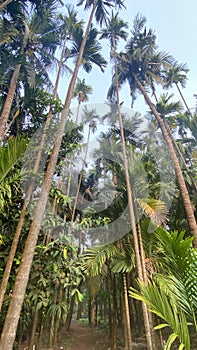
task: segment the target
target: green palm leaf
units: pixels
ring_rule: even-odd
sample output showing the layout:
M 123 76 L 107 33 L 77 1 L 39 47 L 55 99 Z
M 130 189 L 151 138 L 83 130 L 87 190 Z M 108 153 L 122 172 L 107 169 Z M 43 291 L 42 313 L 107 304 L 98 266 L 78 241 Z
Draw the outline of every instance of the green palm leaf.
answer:
M 138 281 L 140 292 L 132 287 L 129 292 L 130 296 L 138 300 L 145 302 L 149 306 L 150 311 L 154 313 L 166 322 L 154 328 L 159 329 L 169 326 L 173 331 L 169 337 L 165 346 L 165 350 L 170 350 L 172 344 L 177 338 L 179 341 L 182 349 L 190 350 L 190 340 L 187 321 L 184 313 L 181 309 L 178 304 L 176 304 L 174 299 L 170 298 L 166 293 L 166 291 L 163 285 L 157 286 L 155 282 L 149 282 L 147 286 L 143 281 Z
M 21 158 L 24 154 L 26 147 L 28 141 L 21 137 L 17 137 L 14 139 L 8 141 L 7 145 L 0 147 L 0 209 L 3 210 L 6 204 L 8 204 L 11 200 L 13 190 L 17 191 L 19 184 L 19 180 L 21 179 L 21 175 L 18 170 L 14 169 L 16 165 Z
M 27 140 L 20 136 L 8 141 L 7 145 L 2 146 L 0 149 L 0 184 L 5 180 L 8 174 L 14 167 L 24 154 L 27 144 Z
M 100 246 L 92 248 L 89 248 L 84 255 L 84 259 L 83 268 L 86 270 L 87 274 L 93 277 L 97 275 L 102 271 L 105 264 L 107 260 L 113 257 L 117 254 L 117 248 L 113 245 L 108 245 L 104 246 Z

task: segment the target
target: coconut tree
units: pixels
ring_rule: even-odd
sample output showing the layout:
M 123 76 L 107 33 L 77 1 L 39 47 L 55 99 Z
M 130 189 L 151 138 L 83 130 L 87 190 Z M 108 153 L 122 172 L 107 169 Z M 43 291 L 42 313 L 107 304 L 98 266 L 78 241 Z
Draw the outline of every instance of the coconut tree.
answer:
M 85 9 L 91 9 L 90 15 L 78 55 L 72 77 L 70 81 L 58 129 L 57 135 L 55 139 L 54 145 L 47 168 L 43 184 L 35 210 L 33 219 L 30 227 L 21 262 L 17 275 L 12 297 L 7 314 L 2 333 L 0 347 L 2 349 L 12 350 L 16 334 L 17 327 L 28 281 L 38 236 L 45 210 L 56 164 L 66 123 L 70 105 L 73 94 L 74 88 L 82 58 L 85 45 L 94 15 L 96 16 L 96 20 L 102 24 L 106 17 L 106 7 L 116 5 L 122 8 L 123 4 L 123 1 L 119 0 L 103 2 L 102 0 L 90 1 L 86 1 L 81 0 L 78 4 L 81 5 L 85 2 Z
M 119 82 L 121 86 L 124 82 L 128 80 L 133 89 L 138 89 L 144 97 L 145 100 L 156 119 L 160 127 L 165 140 L 174 165 L 176 175 L 179 188 L 182 198 L 187 218 L 191 233 L 194 235 L 194 245 L 197 246 L 197 226 L 192 204 L 189 195 L 177 156 L 175 152 L 171 138 L 166 128 L 165 123 L 152 102 L 147 92 L 147 85 L 150 75 L 160 83 L 162 80 L 161 66 L 169 66 L 171 59 L 166 53 L 156 52 L 155 37 L 151 30 L 147 31 L 144 27 L 144 18 L 137 17 L 134 24 L 134 30 L 131 38 L 126 47 L 126 52 L 120 54 L 118 58 L 119 76 Z

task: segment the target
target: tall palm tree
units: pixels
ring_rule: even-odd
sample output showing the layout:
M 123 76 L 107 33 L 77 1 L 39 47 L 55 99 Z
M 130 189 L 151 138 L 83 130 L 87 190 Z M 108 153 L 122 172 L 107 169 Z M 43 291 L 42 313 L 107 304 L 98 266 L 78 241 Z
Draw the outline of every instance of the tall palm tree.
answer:
M 134 30 L 131 38 L 126 47 L 126 52 L 122 53 L 118 56 L 119 70 L 119 82 L 121 86 L 124 81 L 128 80 L 131 88 L 140 91 L 149 107 L 156 119 L 160 127 L 165 140 L 174 165 L 176 175 L 179 188 L 182 198 L 187 218 L 191 233 L 194 235 L 194 245 L 197 246 L 197 226 L 192 204 L 189 195 L 177 156 L 175 152 L 171 138 L 166 128 L 165 123 L 152 102 L 147 92 L 147 84 L 151 75 L 158 82 L 162 82 L 162 76 L 161 67 L 169 66 L 172 59 L 167 54 L 156 52 L 155 37 L 150 29 L 148 32 L 144 26 L 144 18 L 137 17 L 134 23 Z
M 163 80 L 164 84 L 164 88 L 170 88 L 174 83 L 176 87 L 188 112 L 192 117 L 192 114 L 188 105 L 182 93 L 180 86 L 185 89 L 187 77 L 186 73 L 187 74 L 189 70 L 186 64 L 179 64 L 176 60 L 168 69 L 164 71 L 164 75 Z
M 82 79 L 76 84 L 74 92 L 73 97 L 77 97 L 78 103 L 76 118 L 76 121 L 74 122 L 78 123 L 79 112 L 80 106 L 82 102 L 87 102 L 88 100 L 88 95 L 92 93 L 92 87 L 89 85 L 85 83 L 85 79 Z
M 189 171 L 188 165 L 187 165 L 183 155 L 180 149 L 179 145 L 174 138 L 171 129 L 175 129 L 176 132 L 177 124 L 179 123 L 180 117 L 179 119 L 179 114 L 182 110 L 182 106 L 180 102 L 170 102 L 170 100 L 173 96 L 172 94 L 168 95 L 169 94 L 162 94 L 157 102 L 156 107 L 157 111 L 159 112 L 165 123 L 166 128 L 171 138 L 176 151 L 177 151 L 177 154 L 181 161 L 189 176 L 190 176 Z M 195 183 L 193 183 L 195 188 L 197 188 L 196 187 Z M 191 181 L 193 182 L 193 180 L 191 177 Z
M 177 181 L 182 198 L 189 227 L 191 232 L 194 236 L 194 246 L 197 247 L 197 225 L 192 204 L 189 195 L 188 190 L 186 186 L 182 171 L 176 154 L 174 149 L 172 140 L 166 128 L 164 120 L 163 120 L 155 107 L 155 106 L 151 101 L 147 93 L 145 88 L 140 81 L 136 75 L 135 73 L 134 76 L 137 85 L 143 95 L 145 99 L 156 119 L 161 129 L 164 138 L 168 147 L 169 152 L 174 165 Z
M 95 64 L 100 68 L 103 73 L 105 68 L 107 63 L 103 56 L 100 54 L 101 46 L 98 40 L 97 39 L 98 34 L 99 34 L 98 30 L 91 25 L 91 26 L 85 46 L 82 59 L 81 64 L 84 70 L 88 73 L 90 72 L 92 68 L 92 64 Z M 76 55 L 79 51 L 83 37 L 83 30 L 79 29 L 79 30 L 74 32 L 73 39 L 73 43 L 72 47 L 70 51 L 70 57 L 76 57 Z
M 142 264 L 143 262 L 140 255 L 140 251 L 136 221 L 134 206 L 132 190 L 130 180 L 128 163 L 126 151 L 126 146 L 124 133 L 123 122 L 121 112 L 119 92 L 119 72 L 116 49 L 117 51 L 117 42 L 118 38 L 122 38 L 126 40 L 127 35 L 124 29 L 127 28 L 127 24 L 116 16 L 112 14 L 112 18 L 109 25 L 107 31 L 103 32 L 104 37 L 108 37 L 110 38 L 112 54 L 114 60 L 115 72 L 115 93 L 117 101 L 118 115 L 122 148 L 123 162 L 125 170 L 125 175 L 127 191 L 128 199 L 129 212 L 134 243 L 134 249 L 135 253 L 138 276 L 143 281 L 143 273 Z M 154 346 L 152 342 L 151 333 L 149 323 L 148 313 L 146 305 L 143 302 L 143 309 L 144 323 L 146 331 L 147 345 L 148 350 L 153 350 Z M 132 349 L 132 343 L 131 339 L 130 326 L 127 330 L 128 334 L 128 349 Z
M 21 232 L 24 221 L 27 208 L 31 198 L 34 187 L 34 181 L 32 180 L 28 188 L 23 206 L 20 215 L 12 244 L 6 264 L 6 265 L 1 283 L 0 292 L 0 311 L 2 306 L 2 305 L 7 285 L 9 279 L 14 257 L 15 256 L 17 247 Z M 36 174 L 39 168 L 41 158 L 45 143 L 46 134 L 51 120 L 53 108 L 51 106 L 47 116 L 47 117 L 40 143 L 38 152 L 32 173 Z M 67 33 L 63 35 L 68 35 L 72 36 L 73 27 L 77 26 L 81 26 L 81 22 L 77 22 L 76 13 L 73 8 L 67 7 L 68 13 L 68 17 L 67 15 L 65 19 L 66 25 L 68 22 L 68 27 L 64 25 L 64 32 Z M 65 51 L 66 40 L 63 40 L 62 50 L 61 55 L 58 66 L 58 70 L 53 92 L 52 98 L 54 101 L 57 96 L 57 92 L 62 68 Z
M 52 65 L 53 55 L 58 43 L 57 36 L 53 31 L 57 31 L 57 21 L 55 21 L 54 14 L 55 9 L 54 5 L 54 1 L 51 0 L 51 8 L 49 7 L 40 12 L 34 12 L 30 19 L 27 19 L 24 12 L 19 12 L 22 24 L 22 29 L 21 27 L 21 23 L 18 24 L 22 39 L 19 36 L 18 41 L 19 47 L 17 47 L 18 52 L 16 62 L 11 78 L 7 95 L 1 114 L 0 121 L 0 143 L 3 140 L 6 128 L 6 124 L 8 120 L 12 105 L 19 77 L 19 73 L 21 72 L 21 68 L 25 68 L 25 76 L 29 84 L 32 84 L 32 75 L 38 74 L 42 75 L 44 70 L 46 76 L 46 66 Z M 18 18 L 15 13 L 14 17 L 18 22 Z M 10 48 L 11 52 L 16 48 L 14 48 L 14 46 Z M 44 14 L 44 20 L 42 19 Z M 16 45 L 14 42 L 13 45 Z
M 77 111 L 75 120 L 76 124 L 78 123 L 78 119 L 80 110 L 81 103 L 83 102 L 87 102 L 88 100 L 88 94 L 91 94 L 92 92 L 92 88 L 91 86 L 86 84 L 85 81 L 85 79 L 81 80 L 83 81 L 79 80 L 75 87 L 75 89 L 73 95 L 75 97 L 77 97 L 78 101 Z M 67 187 L 67 196 L 69 196 L 70 192 L 70 188 L 72 175 L 73 161 L 73 155 L 71 155 L 70 162 L 70 166 L 68 182 Z
M 20 72 L 21 66 L 21 64 L 16 64 L 16 65 L 12 74 L 12 75 L 8 92 L 5 103 L 4 104 L 2 112 L 0 119 L 0 143 L 2 142 L 6 128 L 6 123 L 8 120 L 12 104 L 12 103 L 16 89 L 17 81 Z M 28 42 L 29 36 L 29 29 L 28 25 L 25 20 L 24 22 L 23 20 L 24 26 L 24 34 L 22 43 L 20 51 L 20 55 L 23 55 Z
M 30 227 L 21 262 L 17 275 L 12 297 L 6 317 L 2 333 L 0 344 L 0 349 L 12 350 L 16 334 L 17 327 L 25 294 L 36 245 L 38 237 L 47 202 L 50 189 L 61 144 L 62 139 L 64 132 L 70 105 L 73 94 L 74 88 L 88 35 L 94 15 L 96 16 L 96 20 L 102 24 L 106 17 L 106 7 L 116 5 L 121 8 L 124 5 L 122 0 L 107 1 L 103 2 L 102 0 L 88 1 L 81 0 L 77 4 L 82 5 L 85 1 L 85 9 L 91 9 L 90 15 L 88 20 L 87 25 L 81 45 L 76 62 L 72 77 L 70 81 L 58 129 L 57 135 L 55 139 L 54 145 L 47 168 L 43 184 L 35 210 L 33 220 Z
M 78 185 L 73 208 L 71 220 L 73 222 L 74 220 L 77 203 L 80 189 L 83 177 L 84 169 L 87 161 L 87 157 L 89 146 L 91 131 L 94 133 L 95 132 L 97 128 L 96 124 L 96 120 L 99 120 L 99 116 L 96 111 L 95 109 L 89 111 L 87 107 L 85 106 L 83 110 L 83 114 L 82 121 L 86 124 L 88 124 L 88 129 L 87 140 L 85 148 L 85 152 L 84 154 L 82 167 L 78 181 Z

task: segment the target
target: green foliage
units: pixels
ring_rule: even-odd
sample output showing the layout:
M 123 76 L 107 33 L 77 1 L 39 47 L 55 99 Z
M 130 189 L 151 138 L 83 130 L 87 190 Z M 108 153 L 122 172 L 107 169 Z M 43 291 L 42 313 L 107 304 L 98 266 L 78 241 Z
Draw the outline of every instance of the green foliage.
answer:
M 157 238 L 160 245 L 158 252 L 157 260 L 159 264 L 160 268 L 164 273 L 168 272 L 168 277 L 163 276 L 164 281 L 166 277 L 166 285 L 169 277 L 170 279 L 169 288 L 171 292 L 172 296 L 178 297 L 179 303 L 189 319 L 194 325 L 197 331 L 197 250 L 194 248 L 192 246 L 193 237 L 184 238 L 184 232 L 178 233 L 177 231 L 170 233 L 163 229 L 157 229 L 155 234 Z
M 113 245 L 108 245 L 104 246 L 100 246 L 92 248 L 89 248 L 86 252 L 84 256 L 84 260 L 83 267 L 88 275 L 92 277 L 94 277 L 101 273 L 107 260 L 108 260 L 114 257 L 117 253 L 117 248 Z
M 150 282 L 147 286 L 143 281 L 138 281 L 140 292 L 132 287 L 129 292 L 130 296 L 138 300 L 145 302 L 149 307 L 150 311 L 154 313 L 166 322 L 155 327 L 155 329 L 160 329 L 168 326 L 174 331 L 169 337 L 165 346 L 165 350 L 169 350 L 177 337 L 180 341 L 180 345 L 179 349 L 183 348 L 187 350 L 190 350 L 190 340 L 187 321 L 184 313 L 181 309 L 178 304 L 174 299 L 169 297 L 163 284 L 157 286 L 156 283 L 148 281 Z
M 143 301 L 149 306 L 150 310 L 166 322 L 159 325 L 154 329 L 160 329 L 169 326 L 173 331 L 167 341 L 165 349 L 170 349 L 173 342 L 178 338 L 180 343 L 179 349 L 190 349 L 190 339 L 189 326 L 193 325 L 197 331 L 197 323 L 196 321 L 197 313 L 197 251 L 192 246 L 193 237 L 184 238 L 184 232 L 177 233 L 177 231 L 170 233 L 161 227 L 156 229 L 154 235 L 156 239 L 154 242 L 154 271 L 152 279 L 147 285 L 143 281 L 138 281 L 139 291 L 131 287 L 130 296 Z
M 16 192 L 20 192 L 20 186 L 19 182 L 23 175 L 20 172 L 19 168 L 16 167 L 24 154 L 27 144 L 27 140 L 22 137 L 17 137 L 11 140 L 10 140 L 4 145 L 0 149 L 0 212 L 3 214 L 4 207 L 12 203 L 12 198 Z
M 130 247 L 126 247 L 128 248 L 121 251 L 118 251 L 111 264 L 111 268 L 112 272 L 117 273 L 125 273 L 130 272 L 134 269 L 135 265 L 135 255 L 133 249 Z

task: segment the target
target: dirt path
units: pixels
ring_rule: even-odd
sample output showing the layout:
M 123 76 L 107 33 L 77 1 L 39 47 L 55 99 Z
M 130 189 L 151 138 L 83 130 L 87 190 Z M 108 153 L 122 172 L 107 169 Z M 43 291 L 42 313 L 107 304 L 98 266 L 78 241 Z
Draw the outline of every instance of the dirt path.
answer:
M 93 330 L 88 326 L 79 322 L 75 321 L 73 321 L 71 325 L 71 328 L 69 333 L 68 333 L 65 338 L 65 335 L 62 330 L 60 337 L 60 350 L 62 345 L 62 350 L 108 350 L 108 347 L 103 336 L 95 329 Z M 62 339 L 62 343 L 61 345 L 61 341 Z

